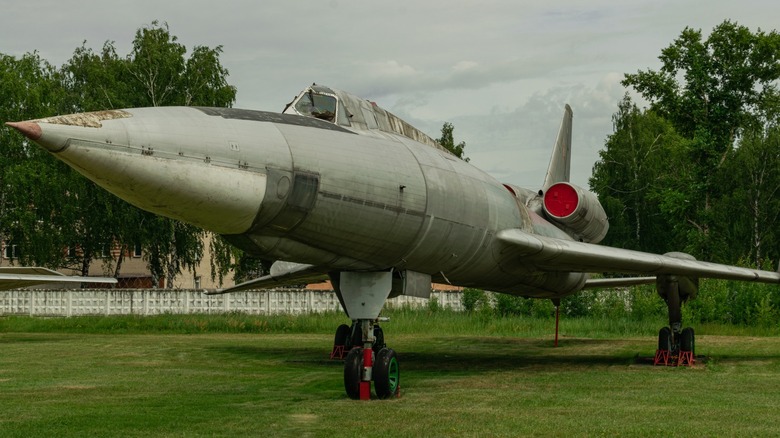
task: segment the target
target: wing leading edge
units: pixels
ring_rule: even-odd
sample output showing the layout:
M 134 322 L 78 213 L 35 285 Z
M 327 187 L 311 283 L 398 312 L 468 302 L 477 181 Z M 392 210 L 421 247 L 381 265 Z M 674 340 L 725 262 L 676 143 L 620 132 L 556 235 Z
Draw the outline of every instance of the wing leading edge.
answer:
M 0 290 L 16 289 L 36 285 L 52 283 L 90 283 L 113 284 L 117 283 L 116 278 L 104 277 L 87 277 L 67 276 L 61 273 L 45 268 L 39 267 L 0 267 Z
M 269 274 L 234 286 L 205 292 L 209 295 L 221 294 L 258 289 L 262 289 L 300 284 L 304 284 L 324 282 L 328 280 L 327 269 L 323 267 L 305 264 L 300 264 L 289 262 L 278 261 L 273 264 Z
M 599 272 L 616 272 L 634 274 L 648 274 L 655 275 L 664 274 L 770 283 L 780 283 L 780 272 L 765 271 L 673 257 L 554 238 L 530 234 L 518 229 L 508 229 L 498 233 L 496 237 L 507 245 L 501 256 L 509 263 L 513 258 L 518 264 L 531 265 L 543 270 L 554 271 Z M 655 278 L 649 277 L 630 279 L 589 280 L 585 287 L 601 287 L 653 283 Z

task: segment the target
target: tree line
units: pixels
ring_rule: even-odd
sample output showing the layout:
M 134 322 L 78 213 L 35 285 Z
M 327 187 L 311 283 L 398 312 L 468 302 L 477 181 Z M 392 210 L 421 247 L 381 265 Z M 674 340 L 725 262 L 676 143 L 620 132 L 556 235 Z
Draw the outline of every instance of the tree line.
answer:
M 611 228 L 603 244 L 658 253 L 685 251 L 701 259 L 775 270 L 780 259 L 780 236 L 777 231 L 780 215 L 780 98 L 778 90 L 780 75 L 780 36 L 776 32 L 750 31 L 747 27 L 725 20 L 705 38 L 700 30 L 687 28 L 660 54 L 661 68 L 624 75 L 623 85 L 631 88 L 649 102 L 649 108 L 639 109 L 627 93 L 613 117 L 614 132 L 607 139 L 593 170 L 590 185 L 609 215 Z
M 610 230 L 603 244 L 658 253 L 683 251 L 705 260 L 775 270 L 780 259 L 780 145 L 780 36 L 775 32 L 751 31 L 746 27 L 727 20 L 715 27 L 706 39 L 701 30 L 687 28 L 660 54 L 661 68 L 624 75 L 623 85 L 632 88 L 649 103 L 649 108 L 639 108 L 626 93 L 613 117 L 614 132 L 607 139 L 589 182 L 610 217 Z M 780 291 L 777 286 L 708 280 L 702 282 L 700 295 L 683 308 L 684 319 L 694 322 L 715 322 L 776 327 L 780 309 Z M 663 310 L 662 301 L 646 288 L 635 288 L 630 300 L 631 314 L 653 314 Z M 593 291 L 563 300 L 581 312 L 592 312 L 605 302 L 603 297 L 584 303 Z M 641 297 L 649 292 L 658 306 L 648 305 Z

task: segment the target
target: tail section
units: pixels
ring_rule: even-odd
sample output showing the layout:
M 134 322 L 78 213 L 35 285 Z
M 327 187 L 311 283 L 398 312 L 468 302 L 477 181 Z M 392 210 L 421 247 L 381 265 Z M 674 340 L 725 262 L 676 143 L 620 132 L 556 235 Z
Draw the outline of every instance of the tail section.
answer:
M 571 107 L 566 103 L 563 118 L 551 158 L 542 189 L 546 192 L 549 187 L 558 182 L 570 182 L 570 176 L 572 124 L 573 114 Z
M 547 219 L 571 236 L 575 240 L 592 243 L 597 243 L 605 237 L 609 227 L 607 217 L 596 195 L 582 188 L 570 183 L 572 123 L 573 112 L 567 103 L 544 183 L 543 190 L 539 192 L 542 199 L 542 209 Z

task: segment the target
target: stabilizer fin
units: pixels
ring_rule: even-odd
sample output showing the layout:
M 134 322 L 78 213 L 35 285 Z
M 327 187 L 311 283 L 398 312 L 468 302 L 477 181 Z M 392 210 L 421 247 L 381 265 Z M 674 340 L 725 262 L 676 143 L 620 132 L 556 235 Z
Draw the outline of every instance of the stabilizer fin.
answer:
M 566 103 L 564 114 L 545 178 L 543 189 L 545 191 L 552 185 L 559 182 L 570 182 L 570 166 L 572 127 L 573 112 L 570 106 Z

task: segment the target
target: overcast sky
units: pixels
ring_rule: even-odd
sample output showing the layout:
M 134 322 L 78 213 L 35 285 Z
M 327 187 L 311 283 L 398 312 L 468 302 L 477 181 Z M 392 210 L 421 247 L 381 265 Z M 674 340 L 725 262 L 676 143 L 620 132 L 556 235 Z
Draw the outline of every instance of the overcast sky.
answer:
M 97 52 L 107 40 L 114 41 L 120 57 L 127 55 L 136 30 L 156 20 L 169 23 L 171 33 L 189 49 L 197 45 L 223 46 L 222 64 L 230 71 L 229 82 L 238 88 L 236 107 L 279 112 L 303 87 L 315 82 L 348 91 L 374 101 L 436 138 L 445 120 L 454 123 L 456 141 L 465 141 L 471 162 L 502 181 L 537 189 L 541 185 L 566 102 L 574 111 L 572 182 L 585 187 L 598 153 L 612 129 L 611 118 L 625 90 L 619 83 L 625 73 L 659 66 L 658 55 L 688 26 L 708 33 L 726 18 L 755 30 L 775 30 L 780 12 L 778 0 L 704 1 L 666 1 L 545 0 L 460 2 L 431 0 L 399 1 L 345 0 L 303 1 L 274 1 L 127 0 L 123 1 L 51 0 L 2 0 L 0 19 L 0 53 L 18 56 L 36 50 L 53 65 L 61 66 L 84 41 Z

